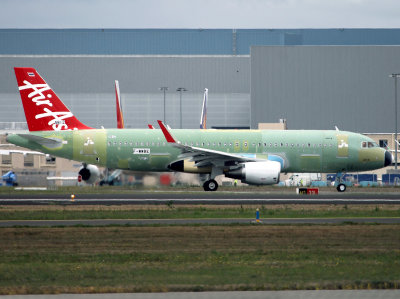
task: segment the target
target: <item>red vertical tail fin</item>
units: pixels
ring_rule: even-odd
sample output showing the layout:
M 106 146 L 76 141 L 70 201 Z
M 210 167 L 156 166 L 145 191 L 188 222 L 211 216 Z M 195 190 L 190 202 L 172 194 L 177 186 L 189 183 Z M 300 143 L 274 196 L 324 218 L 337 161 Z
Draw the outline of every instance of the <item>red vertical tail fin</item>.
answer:
M 34 68 L 14 68 L 18 86 L 20 93 L 29 130 L 30 131 L 50 131 L 85 129 L 93 129 L 81 123 L 63 103 L 49 86 Z
M 115 84 L 116 100 L 116 105 L 117 123 L 117 128 L 120 129 L 124 129 L 124 122 L 122 108 L 120 95 L 119 84 L 118 80 L 115 80 Z

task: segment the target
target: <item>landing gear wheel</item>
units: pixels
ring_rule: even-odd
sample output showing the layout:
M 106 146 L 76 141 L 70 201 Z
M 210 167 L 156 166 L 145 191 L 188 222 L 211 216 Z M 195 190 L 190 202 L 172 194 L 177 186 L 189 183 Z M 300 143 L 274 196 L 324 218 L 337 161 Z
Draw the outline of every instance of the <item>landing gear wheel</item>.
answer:
M 346 185 L 341 183 L 341 185 L 340 183 L 337 187 L 337 191 L 340 192 L 345 192 L 346 190 Z
M 203 185 L 204 190 L 207 191 L 216 191 L 218 188 L 218 184 L 215 180 L 211 179 L 211 180 L 206 181 Z

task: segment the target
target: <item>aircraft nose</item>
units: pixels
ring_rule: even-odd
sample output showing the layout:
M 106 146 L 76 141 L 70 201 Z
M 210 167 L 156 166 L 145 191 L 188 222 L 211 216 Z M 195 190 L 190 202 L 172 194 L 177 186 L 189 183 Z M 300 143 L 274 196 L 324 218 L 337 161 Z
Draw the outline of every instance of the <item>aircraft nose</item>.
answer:
M 385 151 L 385 158 L 384 167 L 388 166 L 392 164 L 392 155 L 389 151 Z

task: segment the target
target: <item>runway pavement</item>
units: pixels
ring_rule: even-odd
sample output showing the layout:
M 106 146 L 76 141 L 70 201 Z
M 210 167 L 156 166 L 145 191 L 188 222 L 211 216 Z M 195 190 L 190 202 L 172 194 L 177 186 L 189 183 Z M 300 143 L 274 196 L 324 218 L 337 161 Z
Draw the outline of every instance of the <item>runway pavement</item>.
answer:
M 376 218 L 372 217 L 368 218 L 360 218 L 355 217 L 351 218 L 269 218 L 261 219 L 260 222 L 256 222 L 255 219 L 241 218 L 210 218 L 188 219 L 118 219 L 66 220 L 0 220 L 0 227 L 13 227 L 18 226 L 41 227 L 68 226 L 76 226 L 80 225 L 89 226 L 132 225 L 132 226 L 149 225 L 193 225 L 197 224 L 202 225 L 217 225 L 240 224 L 252 224 L 269 225 L 284 224 L 288 225 L 309 224 L 316 224 L 320 225 L 327 224 L 346 224 L 350 223 L 359 224 L 365 224 L 369 223 L 380 224 L 400 224 L 400 218 Z
M 295 190 L 281 190 L 279 189 L 271 191 L 247 191 L 243 190 L 237 191 L 233 190 L 229 191 L 219 191 L 213 192 L 178 190 L 137 190 L 133 189 L 129 194 L 126 190 L 111 192 L 99 192 L 99 190 L 89 193 L 85 192 L 79 193 L 79 189 L 74 191 L 76 196 L 82 199 L 95 199 L 104 200 L 108 199 L 119 200 L 159 199 L 171 200 L 186 199 L 212 200 L 213 199 L 290 199 L 296 199 L 300 200 L 305 199 L 321 200 L 328 199 L 340 199 L 344 200 L 359 199 L 373 199 L 400 200 L 400 188 L 399 192 L 391 191 L 376 191 L 370 187 L 370 189 L 351 191 L 340 193 L 336 191 L 322 191 L 317 195 L 297 195 Z M 47 191 L 26 193 L 26 191 L 14 191 L 10 193 L 4 193 L 0 194 L 0 199 L 63 199 L 68 198 L 71 194 L 67 192 L 55 192 L 51 190 Z
M 250 192 L 242 191 L 230 192 L 224 191 L 210 192 L 188 191 L 148 191 L 134 190 L 130 193 L 78 193 L 76 190 L 74 201 L 71 201 L 71 194 L 67 192 L 56 193 L 52 191 L 37 193 L 20 193 L 17 191 L 7 194 L 0 194 L 0 205 L 35 205 L 50 204 L 99 205 L 154 204 L 166 204 L 173 203 L 174 205 L 185 204 L 215 204 L 217 205 L 236 204 L 240 205 L 245 204 L 400 204 L 400 192 L 374 192 L 371 188 L 367 191 L 361 192 L 351 192 L 341 193 L 329 191 L 324 191 L 317 195 L 299 195 L 294 192 L 280 191 Z

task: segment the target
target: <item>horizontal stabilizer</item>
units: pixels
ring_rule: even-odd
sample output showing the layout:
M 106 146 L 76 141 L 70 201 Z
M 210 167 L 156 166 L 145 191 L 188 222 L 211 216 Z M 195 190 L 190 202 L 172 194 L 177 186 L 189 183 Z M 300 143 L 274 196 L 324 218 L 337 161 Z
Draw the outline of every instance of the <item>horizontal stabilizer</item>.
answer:
M 28 134 L 16 134 L 21 137 L 37 143 L 48 148 L 56 148 L 60 147 L 63 143 L 64 142 L 60 139 L 56 138 L 48 138 L 34 135 Z

